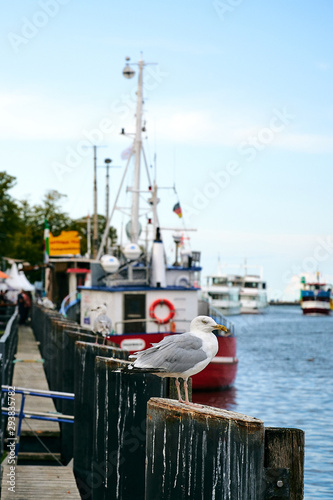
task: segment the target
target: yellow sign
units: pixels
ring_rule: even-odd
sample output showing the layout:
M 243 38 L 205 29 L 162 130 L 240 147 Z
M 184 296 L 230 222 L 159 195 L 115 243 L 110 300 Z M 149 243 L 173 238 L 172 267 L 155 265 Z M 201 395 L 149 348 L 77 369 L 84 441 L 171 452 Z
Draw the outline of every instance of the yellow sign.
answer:
M 50 232 L 49 239 L 49 256 L 72 255 L 80 255 L 80 239 L 78 231 L 62 231 L 59 236 L 54 236 Z

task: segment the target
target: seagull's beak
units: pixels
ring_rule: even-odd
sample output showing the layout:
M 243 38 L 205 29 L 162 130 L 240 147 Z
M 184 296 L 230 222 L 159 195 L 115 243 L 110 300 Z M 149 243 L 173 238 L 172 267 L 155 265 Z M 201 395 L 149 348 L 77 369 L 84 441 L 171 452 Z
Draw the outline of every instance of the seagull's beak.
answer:
M 216 324 L 215 329 L 221 330 L 227 332 L 228 332 L 228 329 L 223 325 Z

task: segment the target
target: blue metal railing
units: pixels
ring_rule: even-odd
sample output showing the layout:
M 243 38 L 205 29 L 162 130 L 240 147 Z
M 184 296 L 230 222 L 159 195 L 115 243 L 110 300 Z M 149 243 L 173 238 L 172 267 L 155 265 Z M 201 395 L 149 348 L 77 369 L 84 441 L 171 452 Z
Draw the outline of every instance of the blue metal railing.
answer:
M 67 316 L 67 311 L 78 302 L 80 301 L 80 292 L 76 291 L 68 295 L 63 299 L 59 312 L 61 314 L 66 318 Z
M 12 426 L 8 425 L 10 435 L 12 435 L 10 429 L 16 432 L 15 437 L 16 442 L 15 449 L 15 455 L 17 459 L 19 448 L 19 444 L 21 433 L 23 418 L 68 423 L 74 423 L 74 416 L 68 415 L 64 415 L 58 412 L 37 412 L 28 410 L 26 413 L 24 410 L 26 396 L 31 396 L 72 400 L 74 400 L 74 394 L 70 393 L 51 391 L 37 390 L 18 387 L 14 387 L 6 385 L 2 385 L 2 392 L 9 393 L 8 402 L 8 408 L 2 408 L 2 414 L 10 418 L 18 418 L 18 423 L 17 430 Z M 17 394 L 21 394 L 22 396 L 19 412 L 16 409 L 15 404 L 12 406 L 10 400 Z

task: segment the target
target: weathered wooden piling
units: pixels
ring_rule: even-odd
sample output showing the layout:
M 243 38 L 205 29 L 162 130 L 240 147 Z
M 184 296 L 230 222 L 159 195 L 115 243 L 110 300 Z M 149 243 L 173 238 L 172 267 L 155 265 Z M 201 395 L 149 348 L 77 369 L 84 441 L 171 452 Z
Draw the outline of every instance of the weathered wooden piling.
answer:
M 298 500 L 303 499 L 304 491 L 304 432 L 298 429 L 284 428 L 275 428 L 267 427 L 265 430 L 265 458 L 264 462 L 265 470 L 265 500 L 277 498 L 286 498 L 290 500 Z
M 264 456 L 264 423 L 260 420 L 237 413 L 209 407 L 201 408 L 187 405 L 171 400 L 153 398 L 148 402 L 146 460 L 146 500 L 188 499 L 195 500 L 203 499 L 258 500 L 261 496 Z
M 40 348 L 44 363 L 44 367 L 50 389 L 56 391 L 74 393 L 74 356 L 75 342 L 78 340 L 83 340 L 87 342 L 95 342 L 96 337 L 87 329 L 64 318 L 57 312 L 34 305 L 32 316 L 32 321 L 34 332 L 40 343 Z M 65 464 L 69 462 L 73 456 L 73 425 L 66 423 L 60 423 L 61 435 L 61 453 L 62 459 Z M 71 415 L 74 411 L 73 401 L 65 399 L 54 399 L 57 411 L 62 413 Z
M 108 358 L 126 359 L 128 356 L 128 352 L 117 348 L 78 341 L 75 345 L 75 354 L 74 363 L 75 381 L 74 388 L 75 396 L 74 415 L 75 419 L 74 432 L 74 471 L 78 486 L 84 499 L 87 500 L 91 498 L 91 486 L 89 482 L 91 477 L 93 456 L 94 415 L 95 391 L 95 360 L 96 356 L 102 356 Z
M 111 499 L 116 500 L 144 500 L 144 481 L 147 401 L 153 396 L 163 397 L 167 394 L 169 380 L 160 378 L 150 374 L 125 373 L 116 368 L 126 363 L 96 357 L 96 392 L 93 461 L 92 475 L 90 480 L 93 500 Z

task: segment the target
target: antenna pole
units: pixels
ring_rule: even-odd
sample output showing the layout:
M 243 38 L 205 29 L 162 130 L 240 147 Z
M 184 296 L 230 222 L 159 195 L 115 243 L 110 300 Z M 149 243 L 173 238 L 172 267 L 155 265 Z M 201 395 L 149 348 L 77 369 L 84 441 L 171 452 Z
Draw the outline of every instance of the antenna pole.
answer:
M 90 214 L 88 214 L 87 219 L 87 250 L 88 258 L 91 258 L 91 227 Z

